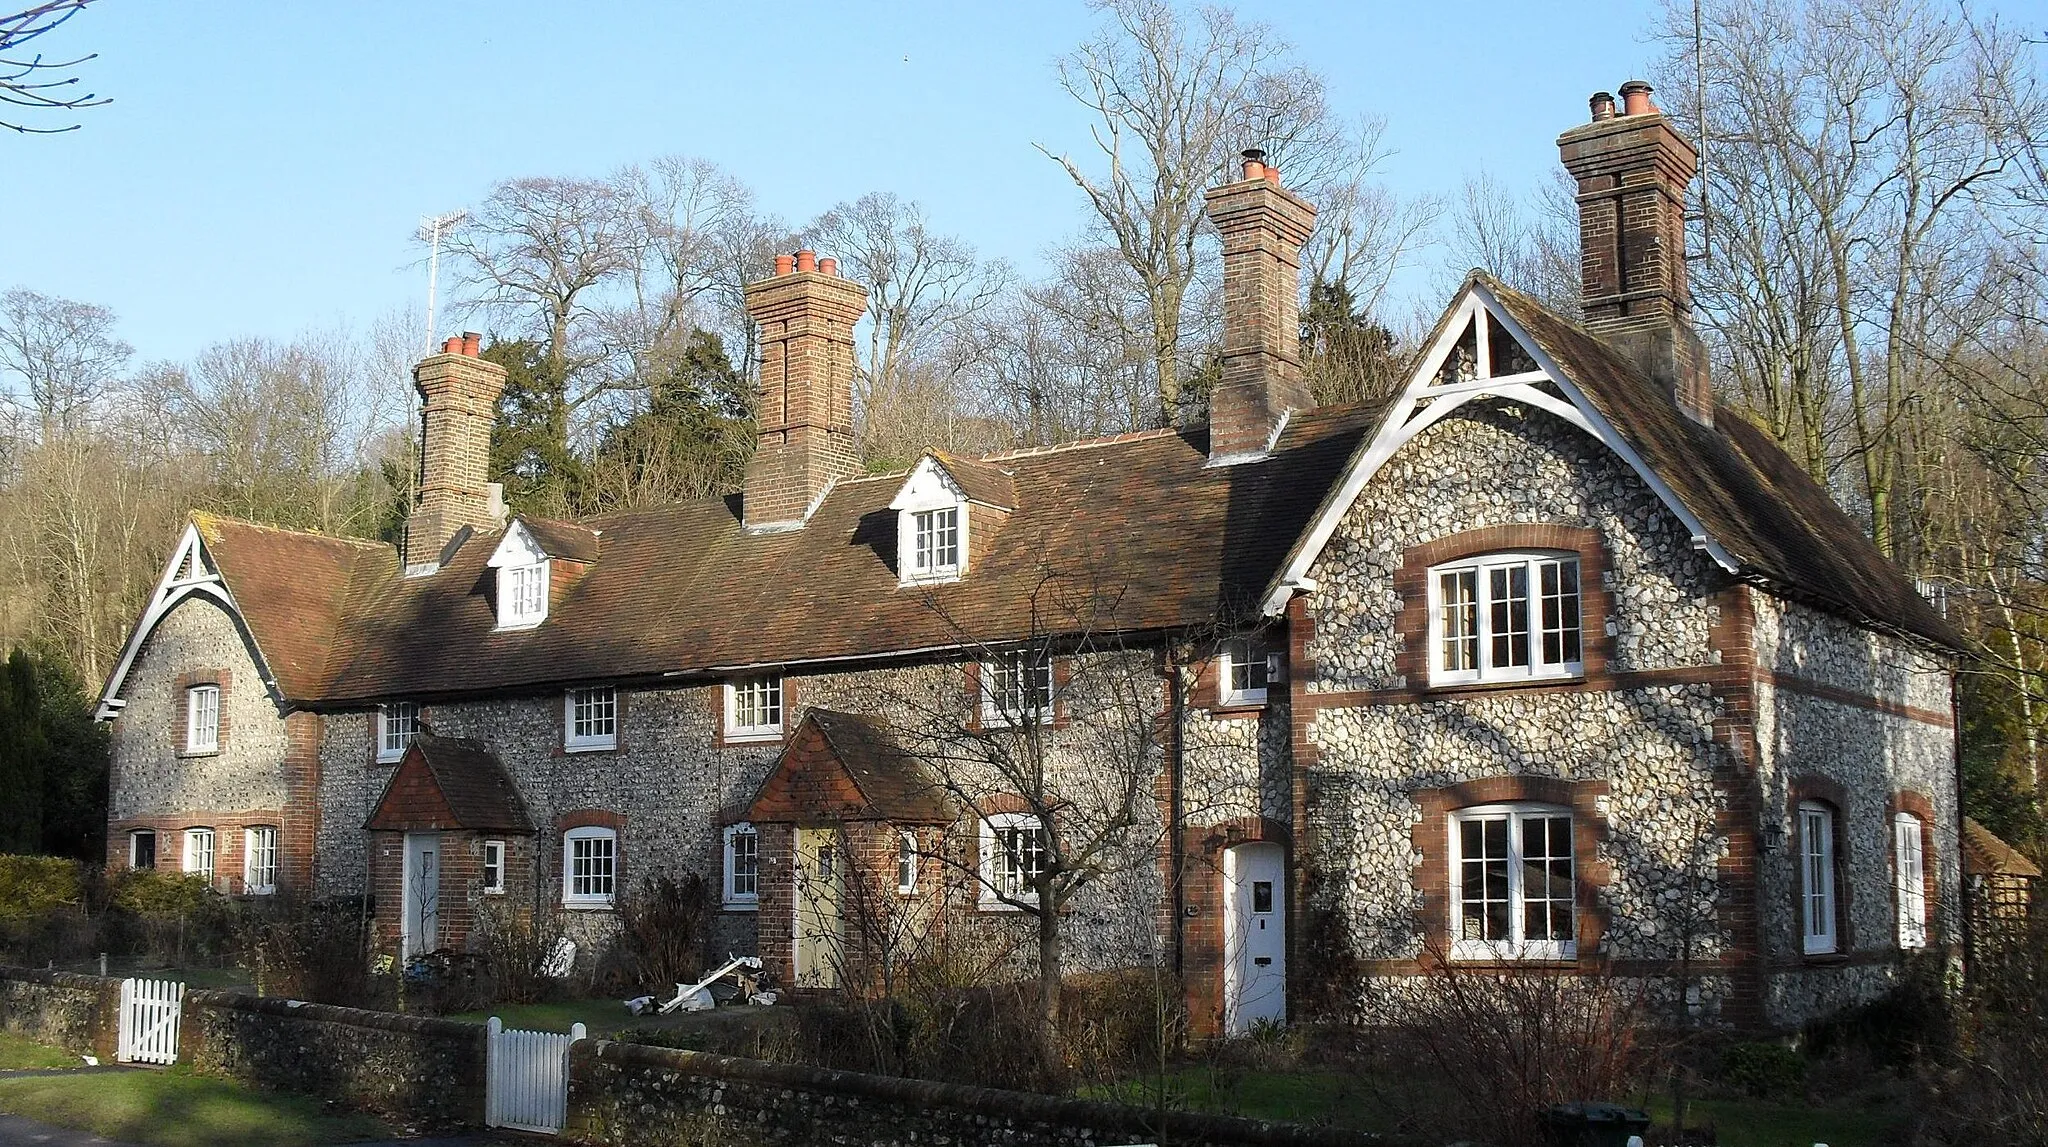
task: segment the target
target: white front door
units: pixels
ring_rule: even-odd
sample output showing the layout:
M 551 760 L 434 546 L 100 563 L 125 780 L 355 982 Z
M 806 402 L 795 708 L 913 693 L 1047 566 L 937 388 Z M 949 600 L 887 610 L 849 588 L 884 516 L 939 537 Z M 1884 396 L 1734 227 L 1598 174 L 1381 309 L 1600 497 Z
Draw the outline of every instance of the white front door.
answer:
M 408 833 L 404 840 L 402 926 L 404 955 L 408 958 L 433 951 L 438 947 L 439 837 L 434 833 Z
M 1241 1034 L 1259 1020 L 1286 1021 L 1286 954 L 1283 847 L 1276 843 L 1254 843 L 1233 847 L 1224 852 L 1225 1034 Z
M 798 829 L 795 834 L 795 874 L 794 969 L 796 986 L 834 988 L 841 986 L 844 929 L 842 908 L 845 886 L 845 858 L 840 855 L 839 834 L 836 830 Z

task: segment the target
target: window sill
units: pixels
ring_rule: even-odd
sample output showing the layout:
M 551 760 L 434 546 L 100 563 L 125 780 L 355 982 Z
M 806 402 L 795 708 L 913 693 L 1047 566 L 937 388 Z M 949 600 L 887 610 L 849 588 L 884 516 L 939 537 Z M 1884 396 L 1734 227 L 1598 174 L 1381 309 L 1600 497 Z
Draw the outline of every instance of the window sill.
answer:
M 1439 681 L 1432 679 L 1423 687 L 1426 691 L 1434 693 L 1485 692 L 1578 683 L 1587 681 L 1587 675 L 1582 672 L 1566 674 L 1557 674 L 1506 679 Z
M 589 912 L 610 912 L 615 911 L 615 904 L 610 901 L 599 902 L 595 901 L 564 901 L 561 906 L 566 911 Z
M 728 732 L 722 739 L 723 745 L 732 746 L 768 744 L 781 741 L 785 732 L 779 727 L 771 729 L 767 728 L 743 731 Z
M 615 740 L 607 742 L 591 742 L 585 743 L 565 742 L 563 749 L 565 753 L 577 753 L 608 752 L 617 751 L 618 746 Z
M 1511 964 L 1519 966 L 1566 965 L 1575 965 L 1579 958 L 1574 947 L 1566 949 L 1524 953 L 1494 949 L 1468 948 L 1464 949 L 1454 946 L 1448 959 L 1454 963 L 1487 964 Z
M 945 584 L 957 584 L 962 580 L 963 572 L 957 569 L 911 576 L 899 579 L 899 588 L 909 588 Z
M 728 912 L 751 913 L 758 912 L 759 906 L 758 901 L 727 901 L 722 904 L 722 910 Z
M 380 754 L 374 757 L 374 763 L 378 765 L 395 765 L 402 762 L 403 754 L 392 756 L 387 756 Z
M 1228 699 L 1206 709 L 1210 715 L 1217 718 L 1243 718 L 1263 715 L 1270 706 L 1269 702 L 1265 700 Z
M 212 757 L 221 755 L 222 750 L 217 747 L 208 749 L 186 750 L 179 750 L 175 755 L 180 759 Z
M 486 896 L 496 896 L 505 894 L 505 889 L 501 887 L 494 888 L 486 887 L 481 890 L 482 894 Z
M 984 899 L 977 902 L 977 910 L 986 913 L 1022 913 L 1036 909 L 1035 903 L 1025 904 L 1008 903 L 997 900 Z
M 1842 965 L 1850 962 L 1850 954 L 1837 950 L 1830 951 L 1802 952 L 1801 959 L 1807 965 L 1821 966 Z

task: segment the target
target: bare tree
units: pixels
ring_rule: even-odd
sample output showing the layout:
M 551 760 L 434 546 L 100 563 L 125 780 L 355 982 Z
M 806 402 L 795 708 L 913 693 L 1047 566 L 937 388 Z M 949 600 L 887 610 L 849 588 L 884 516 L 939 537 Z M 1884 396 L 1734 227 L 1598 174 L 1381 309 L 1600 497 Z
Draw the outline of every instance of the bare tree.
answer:
M 1470 269 L 1480 269 L 1536 297 L 1567 316 L 1579 314 L 1580 276 L 1576 189 L 1561 168 L 1532 197 L 1519 196 L 1485 172 L 1465 178 L 1448 212 L 1450 227 L 1446 273 L 1459 279 Z
M 1331 159 L 1333 132 L 1321 77 L 1287 63 L 1288 47 L 1266 25 L 1242 22 L 1226 8 L 1203 8 L 1188 18 L 1165 0 L 1102 0 L 1107 27 L 1058 64 L 1062 86 L 1097 118 L 1091 137 L 1107 168 L 1092 173 L 1082 163 L 1039 144 L 1039 150 L 1056 160 L 1088 199 L 1105 240 L 1116 250 L 1147 304 L 1146 322 L 1159 417 L 1171 420 L 1182 405 L 1184 307 L 1197 272 L 1196 246 L 1204 225 L 1202 193 L 1227 175 L 1230 158 L 1241 148 L 1264 147 L 1297 188 L 1314 187 L 1340 166 Z
M 96 57 L 97 53 L 61 60 L 47 60 L 28 45 L 75 17 L 92 0 L 50 0 L 30 8 L 0 17 L 0 102 L 27 109 L 33 113 L 76 110 L 104 105 L 112 101 L 90 92 L 75 94 L 78 77 L 61 74 Z M 56 128 L 35 127 L 10 119 L 0 119 L 0 126 L 22 133 L 51 134 L 78 129 L 78 123 Z
M 113 334 L 117 319 L 109 308 L 17 288 L 0 295 L 0 373 L 18 379 L 36 413 L 43 439 L 78 428 L 78 420 L 120 373 L 133 353 L 130 345 Z
M 1007 263 L 981 260 L 969 243 L 931 231 L 922 206 L 888 192 L 874 192 L 834 206 L 804 229 L 806 243 L 839 258 L 849 276 L 865 285 L 869 293 L 868 345 L 856 377 L 856 406 L 869 422 L 890 417 L 877 406 L 923 389 L 928 394 L 935 377 L 958 363 L 938 352 L 1004 292 L 1011 278 Z

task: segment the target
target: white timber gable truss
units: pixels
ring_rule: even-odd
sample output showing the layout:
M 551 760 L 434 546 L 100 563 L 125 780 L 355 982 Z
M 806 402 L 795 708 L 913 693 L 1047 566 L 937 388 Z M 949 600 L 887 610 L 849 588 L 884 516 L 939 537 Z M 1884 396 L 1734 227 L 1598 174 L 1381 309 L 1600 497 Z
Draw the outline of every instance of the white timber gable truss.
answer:
M 208 552 L 197 524 L 188 523 L 142 616 L 135 627 L 107 681 L 96 712 L 97 720 L 114 720 L 127 702 L 120 696 L 126 678 L 147 639 L 161 621 L 186 600 L 196 597 L 208 598 L 226 609 L 244 635 L 262 679 L 274 698 L 282 699 L 282 694 L 230 590 Z
M 1315 589 L 1309 570 L 1362 490 L 1404 445 L 1475 399 L 1492 398 L 1514 401 L 1549 413 L 1600 441 L 1630 466 L 1689 531 L 1694 548 L 1705 552 L 1731 574 L 1740 572 L 1738 562 L 1706 532 L 1704 526 L 1528 332 L 1508 313 L 1485 283 L 1475 278 L 1452 306 L 1413 373 L 1395 397 L 1377 431 L 1353 457 L 1340 484 L 1329 494 L 1261 603 L 1265 616 L 1281 616 L 1293 593 Z M 1514 341 L 1512 348 L 1493 345 L 1503 334 Z

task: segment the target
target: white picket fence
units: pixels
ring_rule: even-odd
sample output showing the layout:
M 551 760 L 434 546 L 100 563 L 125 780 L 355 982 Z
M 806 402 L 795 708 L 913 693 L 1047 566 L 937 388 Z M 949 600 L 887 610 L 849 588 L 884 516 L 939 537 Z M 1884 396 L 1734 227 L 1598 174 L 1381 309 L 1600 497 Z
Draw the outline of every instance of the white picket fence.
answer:
M 497 1016 L 488 1021 L 486 1092 L 486 1125 L 540 1133 L 559 1133 L 566 1119 L 568 1079 L 568 1054 L 571 1043 L 586 1036 L 585 1025 L 576 1022 L 568 1034 L 505 1028 Z
M 129 978 L 122 980 L 118 1026 L 117 1058 L 119 1062 L 168 1065 L 176 1063 L 184 984 L 175 981 Z

